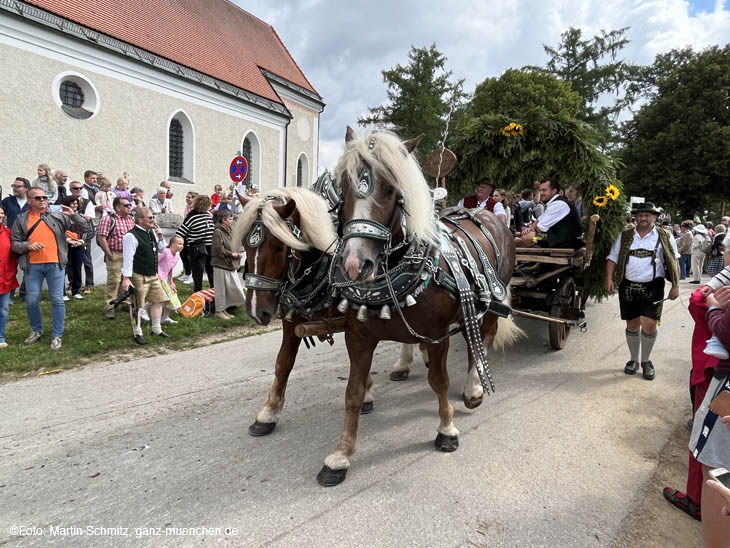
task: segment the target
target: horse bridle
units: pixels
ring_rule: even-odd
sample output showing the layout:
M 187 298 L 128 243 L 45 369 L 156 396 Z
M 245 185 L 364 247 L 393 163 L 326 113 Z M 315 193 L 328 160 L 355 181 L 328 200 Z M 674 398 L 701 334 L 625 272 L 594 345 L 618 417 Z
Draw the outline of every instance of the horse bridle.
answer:
M 246 273 L 244 279 L 244 288 L 256 291 L 271 291 L 277 293 L 281 291 L 285 283 L 285 278 L 290 269 L 292 259 L 295 258 L 294 249 L 290 247 L 284 268 L 284 274 L 278 278 L 273 278 L 249 272 Z M 257 218 L 252 225 L 247 236 L 247 243 L 249 247 L 256 248 L 260 247 L 265 240 L 266 232 L 264 224 L 261 215 L 261 208 L 259 208 Z M 286 219 L 285 222 L 296 239 L 301 241 L 301 231 L 290 219 Z

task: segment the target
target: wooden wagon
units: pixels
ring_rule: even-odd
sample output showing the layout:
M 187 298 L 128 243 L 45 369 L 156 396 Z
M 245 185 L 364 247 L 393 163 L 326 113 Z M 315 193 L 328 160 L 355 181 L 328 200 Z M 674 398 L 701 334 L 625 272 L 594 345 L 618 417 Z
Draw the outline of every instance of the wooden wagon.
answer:
M 587 295 L 578 275 L 591 264 L 593 243 L 598 215 L 593 215 L 590 220 L 585 246 L 579 249 L 517 247 L 516 252 L 516 271 L 510 283 L 512 290 L 512 314 L 539 319 L 547 322 L 551 347 L 558 350 L 564 347 L 572 327 L 586 330 L 585 306 Z

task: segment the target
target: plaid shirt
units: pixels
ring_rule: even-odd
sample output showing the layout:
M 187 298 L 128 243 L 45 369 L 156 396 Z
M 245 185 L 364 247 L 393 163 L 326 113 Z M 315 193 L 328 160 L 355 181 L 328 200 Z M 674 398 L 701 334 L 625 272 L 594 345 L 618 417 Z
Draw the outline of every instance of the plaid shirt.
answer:
M 107 240 L 110 250 L 116 252 L 121 252 L 123 249 L 123 236 L 135 226 L 134 218 L 130 215 L 124 218 L 119 217 L 115 212 L 116 224 L 113 233 L 107 236 Z M 103 236 L 107 235 L 109 231 L 111 222 L 111 215 L 104 215 L 100 220 L 97 229 L 97 233 Z

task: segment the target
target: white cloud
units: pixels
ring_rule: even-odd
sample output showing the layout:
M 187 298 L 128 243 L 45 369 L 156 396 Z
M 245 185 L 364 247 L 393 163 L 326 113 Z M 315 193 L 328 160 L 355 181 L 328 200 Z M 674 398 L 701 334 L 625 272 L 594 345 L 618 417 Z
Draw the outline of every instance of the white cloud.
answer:
M 320 170 L 333 167 L 340 153 L 346 124 L 355 125 L 368 106 L 378 106 L 386 100 L 386 90 L 381 71 L 406 62 L 410 46 L 423 47 L 434 43 L 448 58 L 447 65 L 456 78 L 465 78 L 467 92 L 487 77 L 500 75 L 507 68 L 544 64 L 547 58 L 541 44 L 557 45 L 562 32 L 570 26 L 580 28 L 588 39 L 599 32 L 630 26 L 627 36 L 632 41 L 623 52 L 624 58 L 635 63 L 650 64 L 656 54 L 690 45 L 699 50 L 714 44 L 725 45 L 730 39 L 730 14 L 724 0 L 717 0 L 710 10 L 683 0 L 517 0 L 495 3 L 476 0 L 445 3 L 432 0 L 372 0 L 368 2 L 335 2 L 331 0 L 280 0 L 276 2 L 234 0 L 244 9 L 273 25 L 299 65 L 327 104 L 320 123 Z

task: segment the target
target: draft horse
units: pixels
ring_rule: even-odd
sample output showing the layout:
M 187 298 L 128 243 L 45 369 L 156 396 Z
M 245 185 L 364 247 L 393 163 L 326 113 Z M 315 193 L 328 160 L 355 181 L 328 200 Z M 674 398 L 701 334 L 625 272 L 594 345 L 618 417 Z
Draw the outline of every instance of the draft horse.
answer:
M 239 198 L 244 207 L 235 224 L 233 242 L 241 242 L 245 250 L 248 270 L 245 276 L 247 313 L 259 325 L 268 325 L 277 312 L 284 316 L 281 345 L 276 359 L 274 380 L 263 408 L 257 413 L 255 421 L 249 426 L 249 435 L 262 436 L 270 434 L 275 428 L 284 404 L 286 388 L 302 339 L 295 334 L 296 327 L 304 321 L 326 318 L 331 315 L 327 272 L 337 237 L 327 201 L 312 190 L 297 188 L 283 188 L 271 191 L 260 197 L 250 198 L 239 194 Z M 361 411 L 368 414 L 373 408 L 372 379 L 367 381 L 367 391 Z
M 390 340 L 411 344 L 427 342 L 428 382 L 437 396 L 440 421 L 435 446 L 448 453 L 458 447 L 458 431 L 453 422 L 453 409 L 447 398 L 449 379 L 446 365 L 451 325 L 455 324 L 465 337 L 470 350 L 468 376 L 463 398 L 475 407 L 481 403 L 485 389 L 492 388 L 484 347 L 512 342 L 521 332 L 506 316 L 504 304 L 502 317 L 489 313 L 477 314 L 479 308 L 484 312 L 490 304 L 508 300 L 508 287 L 514 266 L 515 254 L 513 239 L 507 227 L 491 211 L 459 210 L 437 222 L 428 185 L 413 154 L 420 137 L 403 143 L 394 133 L 378 131 L 358 138 L 348 126 L 345 141 L 345 150 L 335 169 L 335 177 L 341 190 L 340 219 L 341 237 L 330 274 L 332 287 L 340 291 L 338 308 L 347 315 L 345 337 L 350 363 L 350 373 L 346 390 L 344 428 L 335 451 L 326 457 L 317 478 L 323 486 L 336 485 L 344 481 L 356 443 L 360 407 L 366 394 L 373 353 L 379 341 Z M 475 304 L 475 293 L 481 304 Z

